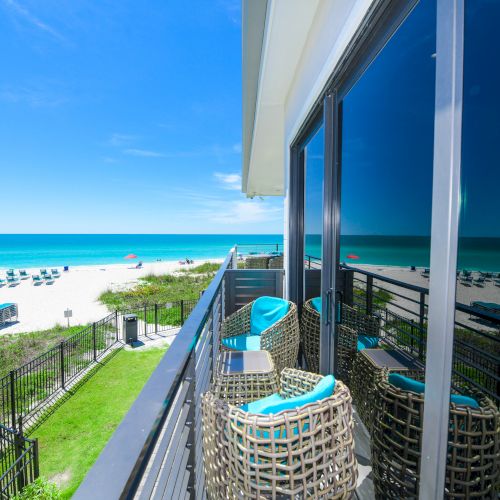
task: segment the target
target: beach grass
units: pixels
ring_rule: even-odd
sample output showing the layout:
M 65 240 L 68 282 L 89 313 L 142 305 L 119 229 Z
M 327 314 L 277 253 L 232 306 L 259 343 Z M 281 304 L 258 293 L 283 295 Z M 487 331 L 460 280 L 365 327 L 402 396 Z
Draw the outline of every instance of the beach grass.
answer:
M 104 361 L 98 369 L 93 370 L 86 382 L 72 392 L 66 400 L 35 429 L 31 437 L 37 437 L 39 442 L 40 460 L 40 475 L 58 484 L 63 498 L 70 498 L 91 467 L 136 398 L 164 354 L 167 348 L 150 348 L 142 350 L 120 350 Z
M 61 342 L 63 340 L 79 332 L 84 329 L 86 325 L 78 325 L 67 327 L 58 324 L 54 327 L 50 329 L 25 333 L 12 334 L 0 336 L 0 378 L 4 376 L 11 370 L 15 369 L 40 355 Z
M 118 291 L 107 290 L 99 296 L 100 302 L 108 307 L 109 311 L 134 309 L 146 305 L 162 304 L 184 300 L 197 300 L 202 292 L 208 287 L 221 264 L 206 263 L 194 268 L 186 269 L 176 274 L 148 275 L 140 279 L 138 284 L 131 289 Z

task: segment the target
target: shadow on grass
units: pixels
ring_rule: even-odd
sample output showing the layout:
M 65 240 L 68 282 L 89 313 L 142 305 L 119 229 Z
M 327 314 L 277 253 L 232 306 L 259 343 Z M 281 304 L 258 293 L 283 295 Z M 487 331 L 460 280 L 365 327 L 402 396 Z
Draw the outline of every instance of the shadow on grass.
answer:
M 37 410 L 29 418 L 29 420 L 35 419 L 35 423 L 27 425 L 24 432 L 25 436 L 29 436 L 51 417 L 58 409 L 75 395 L 80 388 L 81 388 L 89 381 L 123 349 L 124 345 L 112 350 L 103 360 L 97 361 L 95 365 L 72 385 L 70 389 L 64 390 L 63 394 L 59 393 L 50 398 Z

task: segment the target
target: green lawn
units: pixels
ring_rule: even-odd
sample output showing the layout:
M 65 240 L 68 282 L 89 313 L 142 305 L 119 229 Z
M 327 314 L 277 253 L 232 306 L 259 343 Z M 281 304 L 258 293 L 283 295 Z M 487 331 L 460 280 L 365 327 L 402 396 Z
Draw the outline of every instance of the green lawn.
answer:
M 59 485 L 62 492 L 62 498 L 70 498 L 92 465 L 146 382 L 165 352 L 166 348 L 151 348 L 137 351 L 121 350 L 99 369 L 66 401 L 30 436 L 39 438 L 40 466 L 40 474 Z

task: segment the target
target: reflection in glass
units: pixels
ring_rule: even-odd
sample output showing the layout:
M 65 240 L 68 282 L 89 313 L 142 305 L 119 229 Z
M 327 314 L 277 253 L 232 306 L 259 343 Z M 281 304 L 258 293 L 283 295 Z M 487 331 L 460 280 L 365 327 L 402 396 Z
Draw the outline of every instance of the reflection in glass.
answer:
M 436 1 L 421 0 L 343 100 L 342 107 L 341 245 L 340 261 L 344 279 L 341 325 L 337 326 L 338 360 L 342 367 L 345 345 L 351 348 L 352 369 L 347 375 L 357 415 L 370 433 L 371 454 L 363 457 L 371 461 L 375 491 L 378 498 L 417 498 L 419 490 L 419 443 L 421 438 L 424 398 L 422 386 L 425 374 L 431 218 L 435 95 Z
M 498 383 L 500 344 L 500 322 L 494 318 L 500 316 L 500 212 L 498 190 L 500 183 L 500 102 L 497 95 L 500 84 L 500 67 L 491 61 L 491 55 L 500 52 L 500 41 L 497 34 L 500 17 L 500 2 L 488 0 L 466 1 L 465 24 L 463 111 L 461 184 L 461 208 L 459 232 L 457 281 L 457 301 L 453 382 L 457 390 L 479 389 L 498 402 Z M 461 305 L 472 306 L 472 310 L 465 310 Z
M 305 148 L 305 172 L 304 227 L 305 240 L 304 244 L 305 252 L 305 267 L 315 269 L 321 268 L 322 249 L 323 215 L 323 192 L 324 170 L 324 129 L 322 126 L 310 140 Z
M 429 266 L 432 182 L 435 69 L 435 2 L 427 0 L 419 4 L 345 98 L 343 102 L 342 157 L 341 262 L 399 266 L 405 267 L 414 266 L 425 268 Z

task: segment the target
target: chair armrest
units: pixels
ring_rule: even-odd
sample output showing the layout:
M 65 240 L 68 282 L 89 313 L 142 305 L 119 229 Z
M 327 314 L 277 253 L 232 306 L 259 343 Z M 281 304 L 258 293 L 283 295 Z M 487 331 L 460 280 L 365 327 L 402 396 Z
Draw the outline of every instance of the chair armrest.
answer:
M 287 398 L 304 394 L 312 390 L 323 377 L 322 375 L 312 373 L 292 368 L 286 368 L 281 372 L 280 389 L 280 393 L 282 397 Z
M 221 329 L 220 338 L 226 338 L 247 333 L 249 333 L 250 329 L 250 315 L 252 307 L 253 302 L 246 305 L 228 317 L 223 321 Z

